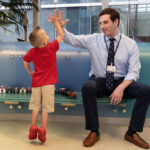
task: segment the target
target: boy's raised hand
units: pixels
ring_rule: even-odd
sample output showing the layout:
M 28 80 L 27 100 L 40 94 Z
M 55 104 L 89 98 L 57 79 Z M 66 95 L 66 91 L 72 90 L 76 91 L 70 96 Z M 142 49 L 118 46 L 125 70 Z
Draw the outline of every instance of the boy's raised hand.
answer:
M 59 18 L 57 16 L 56 10 L 54 10 L 53 14 L 48 17 L 49 19 L 47 20 L 53 24 L 56 24 L 54 23 L 58 22 Z
M 50 19 L 48 21 L 54 24 L 54 23 L 58 21 L 62 28 L 64 28 L 64 27 L 69 20 L 70 19 L 66 19 L 65 22 L 63 19 L 64 11 L 61 12 L 61 16 L 60 14 L 60 10 L 58 9 L 56 10 L 54 10 L 53 14 L 48 17 Z

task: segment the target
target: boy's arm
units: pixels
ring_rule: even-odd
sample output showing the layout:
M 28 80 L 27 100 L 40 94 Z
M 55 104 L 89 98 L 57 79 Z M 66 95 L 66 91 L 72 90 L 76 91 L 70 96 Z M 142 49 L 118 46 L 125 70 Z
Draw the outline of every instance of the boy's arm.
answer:
M 59 22 L 55 23 L 54 25 L 57 31 L 58 35 L 56 39 L 57 39 L 59 43 L 63 40 L 64 36 L 64 34 L 63 30 L 60 25 Z
M 59 16 L 57 16 L 56 11 L 55 9 L 53 13 L 50 17 L 49 15 L 49 22 L 51 22 L 55 27 L 58 33 L 58 37 L 55 39 L 57 39 L 59 43 L 63 40 L 64 36 L 64 32 L 62 28 L 59 23 Z
M 34 73 L 30 67 L 28 62 L 24 61 L 24 66 L 27 71 L 31 77 L 31 79 Z

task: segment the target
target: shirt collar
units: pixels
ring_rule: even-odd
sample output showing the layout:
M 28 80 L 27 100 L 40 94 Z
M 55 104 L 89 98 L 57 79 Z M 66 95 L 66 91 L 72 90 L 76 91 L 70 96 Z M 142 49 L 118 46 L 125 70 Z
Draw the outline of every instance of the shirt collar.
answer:
M 114 37 L 117 42 L 119 42 L 121 32 L 120 34 L 120 32 Z M 105 36 L 106 38 L 107 43 L 108 42 L 110 38 L 109 36 Z

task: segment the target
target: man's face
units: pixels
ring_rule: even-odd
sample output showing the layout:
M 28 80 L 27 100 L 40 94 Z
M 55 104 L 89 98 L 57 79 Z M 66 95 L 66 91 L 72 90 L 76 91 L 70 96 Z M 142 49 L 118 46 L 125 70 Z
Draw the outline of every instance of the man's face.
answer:
M 110 15 L 108 14 L 100 16 L 99 21 L 101 30 L 104 34 L 105 35 L 110 37 L 114 37 L 116 34 L 118 30 L 118 19 L 116 19 L 113 23 L 111 19 L 110 20 Z

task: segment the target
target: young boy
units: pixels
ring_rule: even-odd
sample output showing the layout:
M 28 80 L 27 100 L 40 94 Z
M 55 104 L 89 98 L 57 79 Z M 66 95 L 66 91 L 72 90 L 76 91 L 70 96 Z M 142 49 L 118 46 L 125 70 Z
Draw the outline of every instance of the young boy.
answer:
M 59 43 L 63 40 L 64 36 L 64 34 L 58 20 L 58 18 L 55 10 L 54 13 L 50 16 L 49 17 L 49 22 L 51 22 L 55 27 L 58 33 L 58 37 L 53 41 L 49 43 L 49 38 L 45 31 L 39 27 L 36 27 L 32 32 L 29 37 L 29 40 L 31 44 L 35 48 L 31 48 L 28 52 L 23 58 L 24 60 L 24 64 L 25 68 L 28 72 L 32 79 L 32 93 L 29 106 L 29 109 L 32 110 L 32 124 L 29 131 L 29 136 L 27 137 L 31 140 L 33 140 L 37 138 L 37 134 L 39 140 L 44 143 L 46 140 L 46 130 L 48 119 L 48 113 L 50 112 L 54 112 L 54 91 L 55 87 L 54 86 L 57 82 L 57 78 L 56 57 L 56 53 L 59 48 Z M 42 109 L 42 123 L 40 128 L 38 128 L 36 124 L 40 109 Z M 29 63 L 33 61 L 34 69 L 34 73 L 31 69 Z

